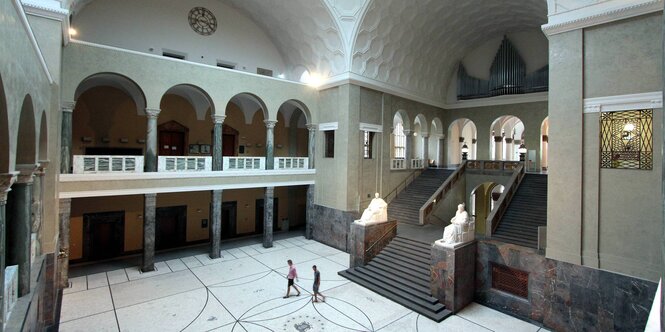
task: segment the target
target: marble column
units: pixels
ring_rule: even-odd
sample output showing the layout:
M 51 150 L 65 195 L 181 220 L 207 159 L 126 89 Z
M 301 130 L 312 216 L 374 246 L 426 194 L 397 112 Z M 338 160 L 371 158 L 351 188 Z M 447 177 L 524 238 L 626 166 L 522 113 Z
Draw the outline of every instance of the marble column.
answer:
M 274 212 L 273 208 L 274 202 L 274 187 L 266 187 L 265 191 L 264 204 L 264 223 L 263 246 L 265 248 L 271 248 L 273 245 L 273 226 Z
M 30 260 L 31 254 L 30 241 L 32 221 L 32 190 L 33 188 L 35 165 L 21 165 L 16 167 L 21 171 L 8 196 L 8 207 L 12 214 L 8 216 L 7 231 L 7 265 L 18 265 L 19 271 L 19 297 L 30 293 Z
M 144 163 L 146 172 L 157 172 L 157 168 L 158 166 L 157 161 L 158 141 L 158 137 L 157 120 L 160 113 L 160 109 L 147 109 L 146 107 L 145 111 L 147 118 L 147 129 L 146 133 L 145 154 L 145 158 Z
M 48 161 L 39 161 L 39 165 L 35 173 L 35 179 L 33 189 L 33 202 L 32 206 L 33 222 L 31 226 L 31 238 L 34 238 L 34 246 L 32 246 L 32 260 L 41 253 L 41 233 L 40 231 L 43 220 L 44 214 L 44 178 L 46 174 L 46 170 L 49 163 Z
M 513 146 L 514 148 L 513 139 L 508 137 L 507 137 L 503 140 L 505 140 L 506 146 L 506 154 L 505 152 L 506 158 L 504 159 L 509 160 L 513 160 L 513 151 L 514 153 Z
M 212 193 L 210 216 L 211 221 L 209 230 L 210 244 L 210 258 L 215 259 L 221 257 L 221 238 L 222 216 L 222 190 L 213 190 Z
M 141 271 L 144 272 L 155 271 L 154 263 L 155 247 L 156 223 L 156 194 L 144 194 L 144 215 L 143 219 L 144 223 L 143 232 L 143 250 Z
M 318 128 L 319 127 L 315 124 L 308 124 L 307 127 L 309 133 L 308 146 L 308 157 L 309 169 L 315 169 L 315 158 L 316 136 L 316 132 Z
M 72 173 L 72 118 L 75 102 L 63 102 L 61 108 L 62 113 L 61 128 L 61 143 L 60 166 L 60 174 L 68 174 Z
M 316 185 L 312 184 L 308 186 L 306 201 L 306 221 L 305 238 L 309 240 L 313 239 L 313 228 L 314 206 L 315 186 Z
M 266 151 L 265 155 L 266 159 L 266 169 L 269 170 L 274 169 L 274 128 L 277 122 L 278 121 L 272 120 L 264 120 L 266 127 Z
M 225 119 L 225 115 L 214 115 L 213 118 L 214 125 L 213 132 L 213 137 L 212 166 L 212 171 L 221 171 L 223 163 L 223 149 L 222 151 L 223 143 L 222 139 L 223 137 L 223 123 Z
M 503 137 L 501 136 L 494 136 L 494 160 L 502 160 L 502 147 Z
M 8 194 L 12 185 L 16 179 L 16 174 L 4 173 L 6 174 L 0 174 L 0 303 L 4 303 L 4 280 L 5 278 L 4 273 L 6 265 L 5 260 L 6 250 L 5 246 L 6 228 L 6 206 Z M 5 321 L 4 305 L 0 305 L 0 326 L 2 326 Z
M 405 130 L 403 131 L 404 133 L 406 138 L 405 145 L 405 150 L 404 152 L 406 164 L 406 168 L 410 168 L 412 156 L 413 144 L 413 139 L 412 132 L 409 130 Z
M 423 148 L 423 165 L 426 169 L 428 167 L 429 163 L 429 137 L 428 135 L 424 135 L 422 136 Z
M 58 245 L 59 249 L 58 258 L 58 264 L 59 268 L 58 277 L 58 288 L 63 289 L 69 287 L 68 276 L 68 272 L 70 237 L 70 225 L 71 203 L 71 199 L 59 199 L 59 228 Z
M 445 141 L 445 137 L 442 136 L 438 138 L 438 163 L 437 163 L 439 167 L 445 167 Z

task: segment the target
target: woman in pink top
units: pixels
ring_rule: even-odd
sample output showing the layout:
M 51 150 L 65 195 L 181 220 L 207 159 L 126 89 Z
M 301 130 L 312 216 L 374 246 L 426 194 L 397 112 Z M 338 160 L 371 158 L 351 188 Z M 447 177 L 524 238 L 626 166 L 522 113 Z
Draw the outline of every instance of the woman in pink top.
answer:
M 294 279 L 298 279 L 296 268 L 291 259 L 290 261 L 290 258 L 287 262 L 289 267 L 289 271 L 287 277 L 288 281 L 287 292 L 285 296 L 282 298 L 288 298 L 289 296 L 291 287 L 292 287 L 297 291 L 297 295 L 295 296 L 300 296 L 300 292 L 294 283 Z

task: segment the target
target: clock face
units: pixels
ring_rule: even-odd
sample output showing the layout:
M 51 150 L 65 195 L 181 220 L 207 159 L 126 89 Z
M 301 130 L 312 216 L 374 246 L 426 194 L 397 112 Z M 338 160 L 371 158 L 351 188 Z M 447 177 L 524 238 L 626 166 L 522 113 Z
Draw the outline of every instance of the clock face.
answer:
M 211 11 L 203 7 L 195 7 L 190 10 L 188 17 L 189 24 L 194 31 L 200 34 L 205 36 L 213 34 L 217 28 L 217 22 L 216 18 Z

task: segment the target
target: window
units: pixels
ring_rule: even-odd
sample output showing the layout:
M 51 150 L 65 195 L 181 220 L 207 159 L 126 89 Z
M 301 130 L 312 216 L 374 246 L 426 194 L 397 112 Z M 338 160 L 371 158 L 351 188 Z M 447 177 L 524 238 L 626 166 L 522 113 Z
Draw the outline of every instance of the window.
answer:
M 236 65 L 232 63 L 222 61 L 218 61 L 217 64 L 218 68 L 219 67 L 230 69 L 235 69 L 236 67 Z
M 372 159 L 372 151 L 374 135 L 375 134 L 374 132 L 364 131 L 363 140 L 363 153 L 364 159 Z
M 329 130 L 331 131 L 324 131 L 325 137 L 325 158 L 334 158 L 334 146 L 335 134 L 334 130 Z
M 185 54 L 179 53 L 175 51 L 163 51 L 163 56 L 181 60 L 185 60 L 186 58 Z
M 258 67 L 257 68 L 257 74 L 261 75 L 268 76 L 272 77 L 273 75 L 273 71 L 271 70 Z
M 394 159 L 405 159 L 406 141 L 406 134 L 405 136 L 402 123 L 397 123 L 393 132 L 394 136 Z

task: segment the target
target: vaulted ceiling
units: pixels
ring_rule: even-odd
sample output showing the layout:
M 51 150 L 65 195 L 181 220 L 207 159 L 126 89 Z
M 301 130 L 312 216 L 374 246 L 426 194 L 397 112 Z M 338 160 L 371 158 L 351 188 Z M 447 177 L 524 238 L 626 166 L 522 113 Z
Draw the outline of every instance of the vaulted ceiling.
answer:
M 289 70 L 289 79 L 297 80 L 305 69 L 321 75 L 325 78 L 351 73 L 358 75 L 363 79 L 421 96 L 425 99 L 445 102 L 445 92 L 458 62 L 470 51 L 484 42 L 508 32 L 538 28 L 547 22 L 548 0 L 414 0 L 410 1 L 398 0 L 219 0 L 242 11 L 267 32 L 282 55 Z M 73 16 L 92 0 L 70 0 Z

